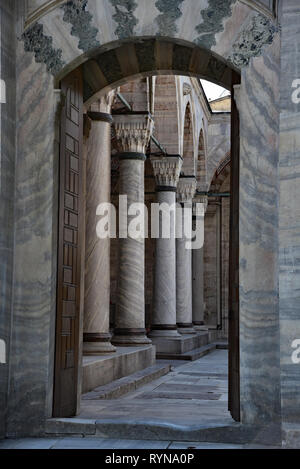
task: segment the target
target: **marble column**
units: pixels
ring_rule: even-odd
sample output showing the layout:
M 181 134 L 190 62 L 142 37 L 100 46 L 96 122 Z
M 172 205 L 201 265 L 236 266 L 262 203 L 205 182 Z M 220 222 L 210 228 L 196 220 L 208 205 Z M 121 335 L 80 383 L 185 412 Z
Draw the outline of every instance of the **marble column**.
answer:
M 156 241 L 155 264 L 154 289 L 153 296 L 153 313 L 150 337 L 164 336 L 173 337 L 181 337 L 177 330 L 176 319 L 176 240 L 175 236 L 176 208 L 176 188 L 182 165 L 182 159 L 180 155 L 173 156 L 151 157 L 151 161 L 156 182 L 157 201 L 161 209 L 159 217 L 158 226 L 159 232 Z M 168 233 L 163 233 L 163 221 L 167 227 L 167 221 L 169 222 Z M 163 218 L 163 213 L 166 213 L 164 221 Z
M 193 177 L 180 177 L 177 188 L 177 201 L 181 204 L 182 208 L 188 209 L 185 217 L 183 209 L 181 213 L 182 220 L 177 219 L 177 224 L 182 225 L 182 236 L 177 237 L 176 244 L 176 312 L 178 331 L 182 334 L 186 334 L 195 333 L 193 326 L 192 299 L 192 250 L 187 248 L 186 243 L 191 240 L 187 236 L 192 230 L 192 202 L 196 189 L 196 179 Z M 183 229 L 185 224 L 186 230 Z
M 119 215 L 125 222 L 125 233 L 119 234 L 119 260 L 118 289 L 114 332 L 113 339 L 114 344 L 133 346 L 152 343 L 147 337 L 145 327 L 145 307 L 144 274 L 145 264 L 144 259 L 145 241 L 143 232 L 133 234 L 127 229 L 138 214 L 126 216 L 125 210 L 119 202 Z M 144 174 L 145 150 L 149 142 L 153 127 L 153 122 L 150 113 L 135 113 L 114 115 L 114 124 L 116 137 L 121 152 L 119 156 L 120 168 L 119 195 L 127 198 L 128 212 L 133 204 L 137 203 L 144 204 Z
M 193 210 L 193 230 L 197 228 L 198 236 L 203 240 L 203 244 L 201 247 L 192 250 L 192 299 L 193 323 L 195 330 L 199 330 L 206 329 L 204 325 L 204 313 L 205 309 L 204 300 L 204 279 L 203 275 L 204 271 L 204 219 L 207 206 L 207 197 L 199 197 L 194 199 Z
M 114 352 L 115 348 L 110 341 L 111 337 L 109 331 L 110 289 L 110 238 L 103 239 L 97 238 L 96 227 L 98 220 L 96 213 L 97 206 L 101 203 L 110 201 L 110 185 L 111 135 L 112 117 L 110 113 L 111 106 L 114 96 L 114 91 L 104 96 L 92 106 L 88 116 L 91 120 L 89 136 L 87 141 L 86 154 L 86 235 L 85 274 L 84 317 L 83 350 L 84 354 L 94 355 Z

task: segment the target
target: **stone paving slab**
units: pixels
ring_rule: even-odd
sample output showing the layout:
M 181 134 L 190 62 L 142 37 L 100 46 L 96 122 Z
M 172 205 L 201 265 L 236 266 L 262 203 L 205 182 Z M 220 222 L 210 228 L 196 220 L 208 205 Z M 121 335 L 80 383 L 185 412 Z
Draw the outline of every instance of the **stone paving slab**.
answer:
M 189 399 L 202 400 L 219 400 L 221 396 L 221 394 L 208 393 L 204 393 L 202 394 L 198 392 L 188 392 L 190 393 L 182 392 L 163 392 L 155 391 L 151 393 L 145 393 L 140 396 L 138 396 L 138 398 L 149 399 L 181 399 L 185 400 Z
M 172 442 L 168 448 L 169 449 L 175 450 L 182 449 L 190 449 L 194 450 L 203 449 L 213 450 L 218 449 L 243 449 L 243 445 L 239 445 L 216 443 L 209 443 L 189 442 Z
M 176 391 L 188 393 L 192 392 L 193 393 L 197 392 L 202 393 L 210 393 L 219 389 L 217 386 L 212 386 L 214 385 L 209 386 L 205 385 L 186 384 L 176 383 L 172 383 L 168 382 L 167 384 L 162 384 L 155 390 L 161 391 L 165 391 L 169 392 Z
M 187 375 L 189 380 L 190 375 L 191 376 L 196 377 L 203 377 L 209 379 L 213 378 L 222 380 L 227 379 L 228 375 L 229 374 L 225 373 L 227 374 L 223 373 L 224 374 L 211 372 L 206 372 L 188 371 L 190 372 L 183 371 L 179 371 L 178 374 L 179 376 L 183 375 Z
M 30 449 L 44 449 L 49 450 L 68 449 L 66 450 L 75 449 L 137 449 L 164 449 L 177 450 L 182 449 L 201 450 L 248 449 L 279 449 L 273 445 L 273 447 L 254 444 L 243 444 L 210 443 L 193 441 L 169 441 L 147 440 L 114 439 L 92 438 L 74 438 L 59 438 L 55 439 L 43 438 L 35 438 L 0 440 L 0 450 L 9 449 L 17 450 Z
M 19 450 L 26 449 L 51 449 L 59 439 L 41 438 L 25 438 L 23 439 L 10 439 L 0 440 L 0 449 L 21 449 Z
M 113 439 L 85 438 L 80 439 L 64 439 L 60 441 L 56 442 L 52 449 L 166 449 L 172 443 L 167 441 L 160 442 L 162 441 L 136 440 L 123 440 Z

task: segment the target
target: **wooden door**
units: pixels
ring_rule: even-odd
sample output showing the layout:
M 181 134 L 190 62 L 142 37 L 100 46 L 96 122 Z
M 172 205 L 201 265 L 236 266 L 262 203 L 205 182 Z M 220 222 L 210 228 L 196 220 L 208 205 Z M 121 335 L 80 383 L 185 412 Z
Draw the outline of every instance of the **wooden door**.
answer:
M 59 200 L 58 256 L 57 296 L 56 338 L 54 389 L 53 417 L 68 417 L 76 415 L 79 389 L 78 380 L 80 332 L 81 304 L 80 298 L 81 282 L 81 269 L 82 221 L 82 181 L 83 159 L 82 143 L 83 135 L 83 99 L 81 70 L 77 69 L 61 81 L 61 88 L 64 102 L 61 115 L 60 140 Z
M 237 421 L 240 421 L 240 353 L 239 330 L 239 175 L 240 167 L 239 163 L 240 159 L 240 126 L 239 115 L 235 100 L 233 98 L 234 91 L 232 86 L 231 131 L 231 192 L 230 215 L 230 233 L 229 256 L 229 409 L 233 418 Z M 233 84 L 240 84 L 240 77 L 234 73 Z

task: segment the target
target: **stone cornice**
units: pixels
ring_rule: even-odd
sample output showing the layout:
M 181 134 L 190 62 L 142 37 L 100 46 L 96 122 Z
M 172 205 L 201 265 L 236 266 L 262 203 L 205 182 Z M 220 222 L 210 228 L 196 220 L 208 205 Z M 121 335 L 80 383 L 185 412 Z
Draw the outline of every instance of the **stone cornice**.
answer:
M 165 186 L 176 187 L 178 182 L 183 161 L 180 155 L 175 155 L 173 156 L 160 156 L 162 157 L 155 156 L 151 156 L 150 160 L 151 160 L 152 165 L 156 183 L 157 186 Z
M 177 186 L 177 198 L 178 202 L 191 202 L 195 195 L 197 182 L 195 177 L 180 177 Z
M 154 123 L 150 113 L 132 113 L 130 114 L 114 114 L 113 118 L 114 122 L 115 134 L 122 152 L 129 152 L 144 153 L 148 144 L 153 131 Z

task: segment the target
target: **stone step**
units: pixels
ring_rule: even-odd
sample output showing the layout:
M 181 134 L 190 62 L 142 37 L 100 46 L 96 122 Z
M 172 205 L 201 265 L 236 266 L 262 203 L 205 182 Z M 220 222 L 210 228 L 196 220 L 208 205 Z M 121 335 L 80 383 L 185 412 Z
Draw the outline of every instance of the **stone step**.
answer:
M 219 424 L 215 422 L 199 425 L 177 425 L 159 422 L 155 423 L 152 419 L 140 421 L 128 418 L 114 419 L 91 419 L 69 418 L 54 418 L 47 420 L 45 430 L 45 436 L 58 437 L 73 436 L 92 437 L 96 438 L 131 439 L 169 441 L 188 441 L 224 443 L 243 444 L 249 443 L 256 444 L 281 444 L 281 431 L 279 427 L 272 427 L 270 432 L 270 426 L 262 427 L 243 425 L 237 422 L 232 422 L 229 424 Z
M 158 359 L 179 360 L 185 360 L 194 361 L 209 353 L 214 350 L 216 350 L 216 345 L 217 344 L 213 343 L 212 344 L 208 344 L 203 346 L 181 354 L 163 353 L 157 353 L 157 355 L 156 355 Z
M 112 353 L 99 356 L 83 356 L 83 365 L 82 369 L 83 373 L 82 380 L 82 393 L 84 394 L 94 390 L 94 389 L 108 384 L 114 381 L 133 374 L 155 364 L 155 346 L 151 345 L 145 345 L 147 346 L 127 347 L 117 347 L 116 351 Z
M 102 386 L 98 387 L 92 391 L 82 395 L 83 400 L 111 399 L 115 399 L 120 397 L 148 383 L 165 375 L 170 371 L 171 367 L 170 365 L 161 365 L 157 364 L 159 365 L 154 365 L 125 377 L 121 378 L 110 383 Z
M 228 349 L 228 342 L 224 341 L 217 341 L 213 343 L 215 344 L 217 349 L 229 350 Z

